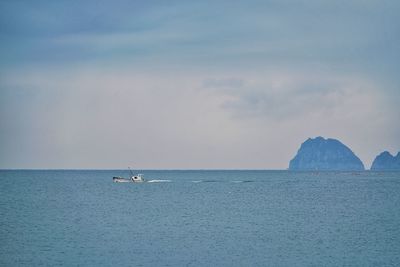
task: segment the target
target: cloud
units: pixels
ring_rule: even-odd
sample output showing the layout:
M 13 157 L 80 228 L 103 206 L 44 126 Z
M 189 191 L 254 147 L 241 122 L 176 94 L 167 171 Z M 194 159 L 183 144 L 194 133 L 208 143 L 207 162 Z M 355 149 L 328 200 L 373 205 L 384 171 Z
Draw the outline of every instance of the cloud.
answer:
M 57 64 L 76 63 L 81 64 L 118 63 L 140 64 L 175 65 L 229 68 L 242 68 L 284 65 L 288 67 L 311 68 L 316 64 L 336 68 L 381 72 L 382 66 L 386 67 L 382 75 L 391 71 L 396 72 L 399 55 L 396 44 L 398 43 L 398 17 L 396 11 L 399 5 L 390 0 L 378 5 L 372 1 L 351 1 L 344 3 L 333 2 L 305 1 L 232 2 L 182 2 L 178 1 L 167 4 L 158 1 L 142 3 L 122 1 L 111 5 L 106 2 L 94 5 L 92 1 L 77 4 L 67 1 L 49 2 L 45 1 L 40 4 L 6 2 L 2 3 L 1 27 L 3 64 L 15 63 L 32 64 L 42 63 Z
M 202 86 L 204 88 L 213 88 L 211 89 L 219 88 L 217 89 L 223 88 L 227 88 L 225 89 L 230 90 L 238 88 L 242 88 L 244 85 L 244 81 L 241 79 L 236 78 L 232 78 L 220 79 L 213 78 L 211 79 L 207 79 L 203 81 Z
M 328 74 L 305 73 L 297 72 L 291 73 L 278 72 L 269 74 L 263 73 L 261 77 L 251 77 L 247 80 L 234 78 L 216 79 L 208 79 L 203 82 L 203 88 L 212 93 L 223 97 L 221 104 L 222 108 L 231 112 L 232 116 L 239 119 L 247 119 L 262 118 L 277 120 L 292 120 L 311 115 L 314 116 L 328 117 L 333 116 L 339 110 L 351 110 L 352 106 L 346 106 L 350 99 L 356 98 L 362 101 L 366 101 L 365 96 L 368 95 L 368 102 L 364 102 L 366 105 L 372 104 L 374 98 L 378 100 L 377 93 L 371 81 L 350 77 Z

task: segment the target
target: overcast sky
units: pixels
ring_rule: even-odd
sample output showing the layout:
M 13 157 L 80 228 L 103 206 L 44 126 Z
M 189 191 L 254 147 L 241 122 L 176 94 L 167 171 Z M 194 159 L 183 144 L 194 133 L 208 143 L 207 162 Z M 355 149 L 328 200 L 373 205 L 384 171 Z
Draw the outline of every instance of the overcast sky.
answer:
M 321 136 L 339 139 L 356 153 L 368 168 L 375 156 L 384 150 L 396 153 L 400 150 L 400 1 L 315 1 L 311 0 L 285 1 L 61 1 L 0 1 L 0 168 L 121 168 L 192 169 L 214 168 L 225 169 L 286 169 L 302 142 L 309 137 Z

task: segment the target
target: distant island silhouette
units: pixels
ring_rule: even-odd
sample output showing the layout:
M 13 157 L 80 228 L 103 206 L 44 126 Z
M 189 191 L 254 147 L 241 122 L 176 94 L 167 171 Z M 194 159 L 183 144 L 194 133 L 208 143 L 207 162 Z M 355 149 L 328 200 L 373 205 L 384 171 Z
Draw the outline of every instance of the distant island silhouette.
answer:
M 360 171 L 365 170 L 363 163 L 353 152 L 353 151 L 338 140 L 330 138 L 326 139 L 320 136 L 313 139 L 311 138 L 307 139 L 301 146 L 294 158 L 289 162 L 289 170 L 333 170 L 356 171 Z
M 372 164 L 371 169 L 372 170 L 400 170 L 400 151 L 396 156 L 392 156 L 388 151 L 384 151 L 376 157 Z
M 309 138 L 304 142 L 301 145 L 294 158 L 289 162 L 289 170 L 316 170 L 339 171 L 360 171 L 365 170 L 364 163 L 356 156 L 352 150 L 337 139 L 329 138 L 326 139 L 320 136 L 315 138 Z M 396 156 L 392 156 L 388 151 L 384 151 L 375 158 L 371 167 L 371 170 L 380 171 L 385 171 L 400 170 L 400 151 Z

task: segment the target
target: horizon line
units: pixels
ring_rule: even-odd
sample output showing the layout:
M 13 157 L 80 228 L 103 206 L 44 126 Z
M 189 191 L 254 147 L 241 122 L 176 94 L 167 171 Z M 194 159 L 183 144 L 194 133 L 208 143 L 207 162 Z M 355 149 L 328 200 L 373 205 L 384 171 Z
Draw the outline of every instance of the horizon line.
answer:
M 130 168 L 133 170 L 168 170 L 166 171 L 173 170 L 180 170 L 184 171 L 189 170 L 268 170 L 275 171 L 284 170 L 288 170 L 288 168 L 284 169 L 276 169 L 254 168 L 204 168 Z M 130 170 L 127 168 L 0 168 L 0 170 Z
M 287 168 L 285 169 L 271 169 L 253 168 L 255 169 L 247 168 L 240 169 L 218 168 L 195 168 L 191 169 L 191 168 L 186 169 L 184 168 L 180 169 L 176 168 L 165 168 L 167 169 L 159 168 L 153 168 L 155 169 L 147 168 L 142 169 L 131 169 L 137 171 L 278 171 L 301 172 L 363 172 L 368 171 L 381 172 L 385 170 L 373 170 L 369 169 L 359 170 L 291 170 Z M 0 168 L 0 171 L 119 171 L 124 170 L 128 171 L 128 169 L 122 168 L 124 169 L 118 168 L 98 168 L 100 169 L 92 168 Z M 395 170 L 386 170 L 389 171 L 397 171 Z

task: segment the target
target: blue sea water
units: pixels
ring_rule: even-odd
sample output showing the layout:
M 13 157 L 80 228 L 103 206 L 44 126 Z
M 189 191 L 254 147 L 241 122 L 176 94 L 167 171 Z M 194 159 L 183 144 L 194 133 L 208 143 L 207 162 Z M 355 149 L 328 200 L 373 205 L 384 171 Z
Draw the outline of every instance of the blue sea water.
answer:
M 112 176 L 128 176 L 127 171 L 81 170 L 0 170 L 0 266 L 400 266 L 400 172 L 313 172 L 263 171 L 142 171 L 151 183 L 112 183 Z

